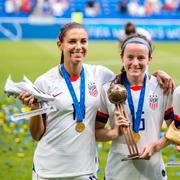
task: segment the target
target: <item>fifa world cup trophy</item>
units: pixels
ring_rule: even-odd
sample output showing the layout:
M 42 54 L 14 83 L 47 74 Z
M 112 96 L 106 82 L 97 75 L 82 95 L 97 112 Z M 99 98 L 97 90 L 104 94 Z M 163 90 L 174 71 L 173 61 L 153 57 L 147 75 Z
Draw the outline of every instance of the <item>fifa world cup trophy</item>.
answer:
M 124 105 L 127 98 L 127 93 L 126 89 L 123 85 L 117 84 L 112 84 L 108 90 L 108 97 L 111 103 L 116 105 L 115 106 L 117 111 L 120 111 L 121 115 L 128 119 L 128 116 L 125 110 Z M 127 146 L 128 146 L 129 154 L 128 156 L 122 159 L 122 161 L 128 160 L 139 159 L 139 154 L 137 146 L 135 137 L 134 136 L 131 128 L 130 125 L 128 126 L 120 126 L 120 129 L 122 133 L 122 135 L 124 135 Z

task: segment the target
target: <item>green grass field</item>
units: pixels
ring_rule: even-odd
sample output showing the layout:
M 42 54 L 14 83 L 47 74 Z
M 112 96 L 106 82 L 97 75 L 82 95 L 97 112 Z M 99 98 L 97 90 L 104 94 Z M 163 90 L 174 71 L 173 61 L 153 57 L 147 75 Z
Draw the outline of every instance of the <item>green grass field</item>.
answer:
M 24 41 L 20 42 L 0 41 L 0 108 L 0 168 L 1 169 L 0 176 L 1 180 L 31 180 L 31 169 L 33 153 L 36 143 L 31 138 L 29 134 L 27 124 L 23 123 L 18 125 L 8 124 L 5 120 L 7 117 L 2 109 L 10 106 L 10 104 L 15 103 L 14 100 L 5 98 L 3 92 L 3 88 L 7 77 L 11 73 L 13 80 L 17 81 L 21 80 L 22 76 L 25 75 L 33 81 L 41 74 L 48 70 L 49 68 L 54 66 L 59 63 L 60 53 L 57 48 L 55 41 Z M 153 72 L 156 70 L 161 69 L 167 72 L 174 78 L 177 85 L 180 85 L 180 59 L 179 61 L 180 53 L 180 43 L 155 43 L 154 47 L 153 60 L 148 71 Z M 109 41 L 110 42 L 89 42 L 89 53 L 85 62 L 92 64 L 101 64 L 106 66 L 113 70 L 117 74 L 121 68 L 121 64 L 119 56 L 119 50 L 117 47 L 117 43 Z M 99 152 L 100 160 L 100 174 L 98 172 L 99 180 L 103 180 L 104 169 L 109 145 L 105 144 Z M 180 152 L 179 154 L 175 152 L 174 147 L 167 147 L 163 152 L 164 159 L 167 163 L 171 159 L 176 159 L 176 161 L 180 161 Z M 169 180 L 176 180 L 180 179 L 180 167 L 170 167 L 167 168 Z M 16 103 L 14 106 L 20 104 Z

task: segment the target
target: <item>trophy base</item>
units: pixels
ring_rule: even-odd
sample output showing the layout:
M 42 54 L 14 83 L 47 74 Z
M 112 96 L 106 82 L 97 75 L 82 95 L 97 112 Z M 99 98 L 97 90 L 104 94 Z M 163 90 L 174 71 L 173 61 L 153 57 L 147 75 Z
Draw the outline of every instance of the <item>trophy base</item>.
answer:
M 122 161 L 132 160 L 139 159 L 140 155 L 139 157 L 139 154 L 132 154 L 134 155 L 129 155 L 121 160 Z

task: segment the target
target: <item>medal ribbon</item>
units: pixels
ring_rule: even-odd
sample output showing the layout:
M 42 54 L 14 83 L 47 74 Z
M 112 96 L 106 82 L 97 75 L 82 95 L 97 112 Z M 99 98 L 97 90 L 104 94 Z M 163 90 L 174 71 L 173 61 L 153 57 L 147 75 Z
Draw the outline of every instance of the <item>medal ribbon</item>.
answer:
M 139 99 L 138 106 L 136 114 L 136 118 L 135 115 L 135 113 L 133 101 L 132 95 L 129 82 L 126 76 L 125 79 L 125 86 L 127 90 L 128 94 L 128 103 L 132 117 L 133 127 L 133 131 L 135 132 L 139 132 L 140 124 L 142 113 L 144 101 L 145 92 L 146 84 L 146 80 L 147 76 L 145 74 L 144 79 L 143 86 L 141 90 Z
M 65 80 L 67 86 L 72 98 L 74 105 L 75 110 L 77 117 L 77 122 L 79 123 L 83 121 L 85 113 L 85 80 L 84 70 L 83 66 L 80 74 L 81 79 L 80 82 L 80 103 L 79 103 L 73 87 L 69 77 L 66 70 L 65 69 L 64 64 L 62 64 L 61 69 L 62 74 Z

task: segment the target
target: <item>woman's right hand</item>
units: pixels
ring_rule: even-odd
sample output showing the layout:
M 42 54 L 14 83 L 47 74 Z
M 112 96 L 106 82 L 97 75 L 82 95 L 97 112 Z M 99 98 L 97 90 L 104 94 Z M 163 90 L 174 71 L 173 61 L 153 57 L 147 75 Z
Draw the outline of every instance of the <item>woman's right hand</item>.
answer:
M 130 124 L 129 120 L 122 115 L 121 115 L 120 111 L 115 111 L 115 120 L 114 124 L 115 122 L 115 127 L 118 127 L 119 131 L 119 133 L 120 137 L 123 133 L 122 132 L 123 130 L 122 129 L 123 127 L 127 127 L 131 125 Z
M 119 111 L 115 111 L 115 125 L 118 126 L 123 126 L 128 127 L 130 124 L 127 118 L 126 118 L 122 115 L 121 114 Z
M 23 104 L 28 106 L 32 109 L 31 110 L 39 109 L 40 107 L 40 103 L 38 103 L 34 96 L 26 92 L 21 93 L 18 97 L 22 102 Z

